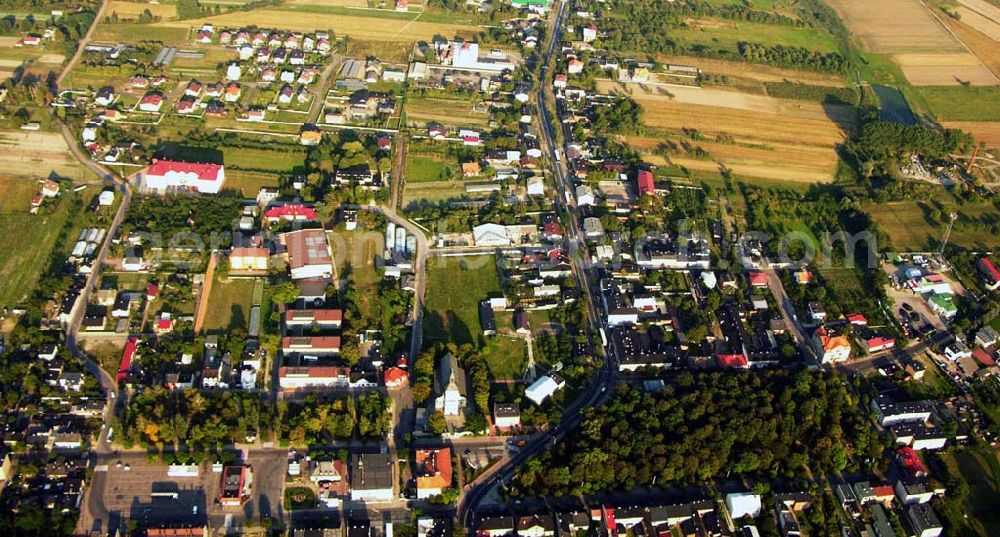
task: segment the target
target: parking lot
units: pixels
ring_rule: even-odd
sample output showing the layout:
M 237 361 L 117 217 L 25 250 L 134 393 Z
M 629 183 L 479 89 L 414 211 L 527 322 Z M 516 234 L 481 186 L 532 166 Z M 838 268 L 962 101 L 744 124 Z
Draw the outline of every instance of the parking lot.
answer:
M 197 477 L 168 477 L 167 466 L 160 461 L 148 462 L 145 453 L 135 452 L 106 457 L 99 461 L 93 485 L 88 488 L 86 501 L 81 514 L 81 527 L 88 530 L 119 527 L 130 519 L 142 526 L 154 526 L 167 523 L 202 524 L 209 523 L 214 527 L 229 525 L 239 526 L 248 521 L 283 517 L 282 498 L 287 467 L 287 451 L 278 449 L 252 451 L 246 461 L 252 466 L 254 477 L 250 499 L 241 507 L 223 507 L 218 502 L 221 474 L 212 472 L 210 462 L 202 463 Z
M 167 477 L 167 466 L 157 462 L 150 463 L 130 456 L 124 459 L 120 466 L 117 460 L 108 464 L 106 483 L 102 496 L 105 509 L 111 513 L 120 513 L 121 517 L 136 521 L 142 526 L 175 523 L 205 524 L 207 511 L 218 491 L 218 474 L 202 470 L 198 477 Z

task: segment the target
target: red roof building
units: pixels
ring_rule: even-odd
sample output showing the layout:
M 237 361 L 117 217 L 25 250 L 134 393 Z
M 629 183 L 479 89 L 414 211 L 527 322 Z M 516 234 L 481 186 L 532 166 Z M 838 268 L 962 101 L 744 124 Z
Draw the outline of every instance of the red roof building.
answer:
M 893 348 L 895 345 L 895 339 L 893 338 L 879 336 L 875 336 L 870 338 L 864 338 L 862 341 L 867 353 L 873 353 Z
M 1000 273 L 989 258 L 983 257 L 976 262 L 980 273 L 985 281 L 986 286 L 991 290 L 994 290 L 1000 286 Z
M 117 375 L 117 381 L 120 382 L 125 379 L 127 374 L 131 367 L 132 360 L 134 359 L 139 341 L 138 338 L 133 336 L 128 339 L 121 358 Z
M 653 175 L 649 170 L 642 170 L 638 172 L 637 181 L 638 187 L 640 194 L 653 194 L 655 191 L 655 187 Z
M 750 272 L 748 276 L 749 283 L 753 287 L 765 287 L 768 285 L 767 276 L 762 272 Z
M 147 168 L 142 180 L 147 188 L 163 191 L 170 189 L 193 190 L 202 193 L 218 193 L 225 180 L 224 167 L 220 164 L 213 164 L 191 163 L 166 160 L 157 160 Z
M 153 300 L 157 298 L 159 293 L 159 287 L 157 283 L 152 283 L 152 282 L 147 285 L 146 294 L 147 300 Z
M 316 218 L 316 209 L 301 204 L 285 204 L 283 205 L 273 206 L 267 209 L 264 214 L 265 219 L 268 223 L 272 224 L 281 220 L 290 221 L 314 221 Z
M 988 352 L 981 348 L 976 348 L 972 353 L 973 358 L 983 366 L 988 367 L 995 365 L 995 361 L 993 357 Z
M 720 367 L 727 368 L 744 368 L 748 367 L 748 359 L 741 353 L 739 354 L 718 354 L 716 358 Z
M 867 326 L 868 322 L 865 316 L 860 314 L 850 313 L 845 316 L 847 320 L 851 325 L 858 326 Z
M 897 449 L 897 459 L 904 470 L 916 477 L 920 477 L 927 474 L 927 469 L 917 454 L 915 450 L 908 446 Z
M 397 367 L 390 367 L 384 372 L 383 377 L 386 388 L 391 389 L 399 388 L 407 384 L 408 378 L 406 371 Z

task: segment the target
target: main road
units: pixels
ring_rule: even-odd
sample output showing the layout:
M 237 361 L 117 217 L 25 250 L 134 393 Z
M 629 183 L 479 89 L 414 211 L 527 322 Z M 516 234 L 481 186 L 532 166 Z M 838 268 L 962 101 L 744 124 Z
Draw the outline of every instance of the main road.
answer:
M 590 387 L 565 409 L 560 422 L 547 431 L 534 437 L 517 453 L 485 478 L 473 484 L 472 488 L 461 498 L 458 510 L 460 520 L 471 530 L 475 529 L 476 513 L 484 499 L 497 487 L 509 483 L 522 465 L 563 439 L 567 433 L 579 425 L 583 409 L 601 404 L 608 397 L 615 382 L 618 368 L 617 359 L 612 349 L 606 356 Z M 545 54 L 537 97 L 541 127 L 541 144 L 543 152 L 549 157 L 558 187 L 565 192 L 572 192 L 572 184 L 569 178 L 569 173 L 562 159 L 556 158 L 556 145 L 546 98 L 546 72 L 556 46 L 560 42 L 562 27 L 561 23 L 566 7 L 566 2 L 562 2 L 552 21 L 551 40 Z M 592 335 L 603 329 L 601 317 L 593 298 L 589 259 L 585 243 L 580 236 L 578 209 L 570 196 L 564 201 L 562 196 L 556 195 L 556 207 L 568 214 L 567 242 L 570 250 L 573 272 L 581 289 L 586 295 Z

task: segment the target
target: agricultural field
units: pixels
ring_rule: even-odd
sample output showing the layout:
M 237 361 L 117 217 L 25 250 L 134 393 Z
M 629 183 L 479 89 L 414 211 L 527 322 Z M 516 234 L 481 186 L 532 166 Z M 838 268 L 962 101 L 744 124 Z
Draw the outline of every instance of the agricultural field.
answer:
M 155 17 L 160 17 L 166 19 L 176 17 L 177 13 L 177 9 L 176 4 L 164 2 L 159 3 L 139 2 L 120 0 L 112 0 L 105 8 L 105 12 L 110 16 L 116 13 L 119 19 L 137 19 L 143 12 L 147 10 Z
M 19 67 L 23 67 L 29 71 L 43 73 L 49 71 L 57 71 L 66 59 L 62 53 L 48 52 L 44 46 L 38 47 L 14 47 L 19 38 L 14 36 L 0 36 L 0 82 L 10 78 Z
M 768 83 L 789 82 L 825 86 L 842 87 L 846 85 L 844 78 L 839 75 L 806 70 L 792 69 L 734 61 L 679 55 L 657 55 L 657 60 L 663 64 L 673 64 L 699 67 L 705 75 L 722 75 L 732 79 L 742 79 L 758 83 Z
M 489 113 L 475 111 L 473 102 L 468 99 L 457 97 L 432 97 L 415 96 L 407 98 L 405 106 L 406 121 L 408 125 L 416 127 L 423 127 L 430 123 L 439 123 L 443 125 L 457 127 L 485 127 L 489 121 Z
M 79 195 L 67 193 L 55 203 L 55 208 L 50 214 L 46 209 L 37 215 L 30 215 L 28 211 L 32 200 L 39 191 L 40 185 L 36 180 L 23 177 L 0 176 L 0 251 L 5 252 L 0 258 L 0 281 L 4 282 L 0 287 L 0 307 L 12 306 L 31 294 L 42 274 L 47 269 L 50 256 L 67 222 L 77 219 L 85 209 L 85 202 L 98 192 L 96 188 L 89 188 Z M 71 249 L 73 236 L 66 240 L 64 247 Z M 84 202 L 74 206 L 73 199 L 76 195 Z
M 348 35 L 355 39 L 380 41 L 411 42 L 423 40 L 429 41 L 436 35 L 451 37 L 470 34 L 468 25 L 445 22 L 425 22 L 415 14 L 398 14 L 394 12 L 375 10 L 348 10 L 341 8 L 317 6 L 308 7 L 301 4 L 292 3 L 287 6 L 257 9 L 247 12 L 226 13 L 221 15 L 181 21 L 164 21 L 144 26 L 158 31 L 187 33 L 190 28 L 212 23 L 217 27 L 237 27 L 248 26 L 271 27 L 295 31 L 314 31 L 318 29 L 328 29 L 339 35 Z M 109 39 L 101 33 L 100 39 Z
M 212 286 L 208 304 L 209 306 L 204 323 L 204 330 L 210 333 L 224 333 L 230 330 L 237 329 L 246 330 L 249 326 L 254 283 L 254 279 L 216 279 Z
M 47 177 L 53 174 L 78 181 L 93 179 L 92 173 L 81 165 L 71 154 L 61 134 L 41 131 L 3 130 L 0 133 L 0 170 L 9 175 L 39 178 Z
M 888 0 L 884 2 L 869 2 L 865 0 L 830 0 L 829 4 L 836 10 L 847 27 L 860 41 L 866 51 L 891 55 L 912 85 L 993 85 L 1000 82 L 995 75 L 958 40 L 947 29 L 919 0 Z
M 977 141 L 985 142 L 989 147 L 996 148 L 1000 148 L 1000 121 L 981 122 L 967 121 L 945 121 L 940 124 L 947 128 L 953 128 L 962 130 L 971 133 Z
M 434 203 L 459 198 L 475 198 L 488 196 L 490 194 L 466 193 L 465 184 L 461 179 L 452 179 L 454 180 L 417 183 L 410 183 L 408 180 L 404 186 L 403 201 L 404 207 L 422 203 Z
M 747 41 L 767 45 L 781 45 L 793 47 L 800 47 L 821 52 L 833 52 L 838 50 L 836 39 L 823 29 L 720 19 L 709 17 L 686 19 L 687 28 L 670 30 L 671 39 L 688 46 L 704 45 L 714 49 L 728 51 L 734 53 L 738 52 L 738 43 Z
M 684 155 L 670 155 L 670 162 L 692 170 L 718 172 L 720 162 L 739 175 L 787 181 L 812 183 L 832 181 L 838 159 L 834 147 L 842 142 L 855 123 L 854 107 L 839 105 L 829 105 L 709 89 L 667 88 L 653 88 L 630 85 L 626 88 L 617 83 L 604 81 L 599 84 L 601 91 L 625 91 L 643 107 L 643 121 L 648 127 L 686 137 L 685 129 L 699 132 L 700 140 L 683 140 L 708 152 L 708 159 Z M 663 140 L 662 136 L 625 136 L 626 141 L 635 148 L 654 153 Z
M 481 327 L 478 316 L 478 303 L 492 293 L 499 293 L 501 289 L 497 273 L 495 256 L 470 256 L 456 258 L 436 257 L 429 259 L 427 267 L 427 283 L 428 293 L 424 318 L 423 339 L 429 344 L 444 341 L 474 344 L 482 340 Z
M 960 215 L 950 238 L 950 244 L 976 250 L 988 250 L 1000 245 L 1000 240 L 997 234 L 991 232 L 990 228 L 1000 224 L 1000 212 L 991 202 L 971 203 L 960 206 L 951 199 L 935 208 L 931 203 L 916 201 L 904 201 L 865 205 L 863 209 L 877 222 L 892 242 L 891 248 L 903 251 L 926 251 L 937 247 L 947 225 L 939 218 L 935 220 L 934 216 L 955 211 Z
M 997 104 L 1000 100 L 1000 86 L 988 87 L 958 87 L 937 86 L 913 88 L 915 92 L 921 97 L 938 121 L 1000 121 L 1000 108 Z

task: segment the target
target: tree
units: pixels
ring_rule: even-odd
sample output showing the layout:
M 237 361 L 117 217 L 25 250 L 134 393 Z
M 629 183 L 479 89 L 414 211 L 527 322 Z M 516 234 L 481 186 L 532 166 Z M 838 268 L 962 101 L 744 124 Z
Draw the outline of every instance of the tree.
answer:
M 292 281 L 284 282 L 272 288 L 271 296 L 274 302 L 283 306 L 294 301 L 298 298 L 299 294 L 298 286 Z
M 443 413 L 439 411 L 429 414 L 427 419 L 428 427 L 433 434 L 440 435 L 444 433 L 447 424 L 446 419 Z

